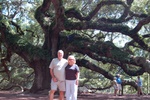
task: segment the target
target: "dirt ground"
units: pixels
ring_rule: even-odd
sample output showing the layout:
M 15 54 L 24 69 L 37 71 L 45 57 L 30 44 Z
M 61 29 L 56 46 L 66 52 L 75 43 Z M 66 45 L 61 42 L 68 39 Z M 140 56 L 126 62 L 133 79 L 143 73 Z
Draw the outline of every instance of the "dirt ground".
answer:
M 126 95 L 128 94 L 121 96 L 113 96 L 113 94 L 106 94 L 94 93 L 92 94 L 81 94 L 78 96 L 78 100 L 150 100 L 150 95 L 145 95 L 138 97 L 138 96 L 134 94 L 135 95 Z M 9 91 L 0 91 L 0 100 L 48 100 L 48 95 L 46 94 L 31 94 L 21 93 Z M 54 100 L 58 100 L 58 95 L 55 95 L 55 96 Z

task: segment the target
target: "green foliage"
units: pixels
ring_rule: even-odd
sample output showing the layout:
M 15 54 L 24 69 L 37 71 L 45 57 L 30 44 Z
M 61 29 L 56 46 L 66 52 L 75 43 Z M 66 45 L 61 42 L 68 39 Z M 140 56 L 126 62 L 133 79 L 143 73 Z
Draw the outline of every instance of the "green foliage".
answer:
M 34 75 L 33 71 L 34 73 L 33 69 L 29 68 L 29 67 L 26 63 L 22 58 L 15 54 L 13 54 L 13 57 L 12 55 L 10 63 L 7 63 L 8 67 L 10 72 L 9 71 L 9 76 L 10 76 L 8 80 L 8 75 L 6 73 L 0 74 L 0 79 L 1 81 L 4 77 L 4 80 L 1 82 L 0 87 L 1 87 L 0 89 L 4 89 L 4 90 L 12 86 L 20 85 L 21 86 L 25 88 L 31 88 L 31 87 L 33 83 Z M 10 89 L 14 89 L 17 87 L 14 87 Z
M 80 78 L 80 86 L 87 86 L 87 88 L 103 88 L 111 84 L 109 83 L 110 81 L 108 79 L 104 78 L 104 76 L 100 74 L 90 70 L 88 70 L 82 67 L 83 68 L 80 68 L 81 73 Z
M 40 47 L 33 46 L 33 45 L 28 42 L 28 39 L 22 38 L 23 37 L 18 34 L 12 34 L 13 29 L 10 28 L 10 30 L 7 30 L 6 39 L 9 44 L 10 44 L 14 49 L 17 44 L 19 46 L 18 51 L 27 51 L 31 56 L 31 58 L 36 56 L 39 57 L 43 58 L 44 59 L 46 57 L 48 57 L 48 51 L 41 49 L 40 48 Z
M 50 56 L 48 50 L 44 50 L 38 47 L 34 47 L 26 46 L 29 48 L 26 48 L 29 53 L 31 58 L 38 57 L 36 58 L 47 59 L 48 60 Z
M 146 14 L 150 14 L 150 1 L 148 0 L 140 0 L 139 2 L 135 2 L 137 1 L 135 0 L 132 5 L 132 7 L 131 7 L 133 11 L 139 13 L 137 12 L 141 13 L 139 12 L 144 12 Z
M 101 51 L 105 54 L 108 52 L 110 52 L 112 57 L 110 58 L 123 61 L 128 61 L 129 59 L 129 54 L 127 52 L 121 51 L 121 49 L 117 47 L 110 41 L 107 41 L 102 44 L 105 46 L 102 46 Z M 110 51 L 107 50 L 110 48 Z
M 99 50 L 105 54 L 107 53 L 108 47 L 112 46 L 111 47 L 111 51 L 112 57 L 108 57 L 104 55 L 101 56 L 107 58 L 103 60 L 110 61 L 106 59 L 111 58 L 116 61 L 129 61 L 129 53 L 122 51 L 119 47 L 114 46 L 114 41 L 120 42 L 117 38 L 123 37 L 126 41 L 130 41 L 128 35 L 130 35 L 128 32 L 136 26 L 140 19 L 128 15 L 133 12 L 130 12 L 125 19 L 124 19 L 122 14 L 125 14 L 128 9 L 124 12 L 124 7 L 120 5 L 106 5 L 101 8 L 98 13 L 93 16 L 89 22 L 85 20 L 80 22 L 80 20 L 75 18 L 67 18 L 67 15 L 63 21 L 60 21 L 57 15 L 62 12 L 56 13 L 53 5 L 51 2 L 50 8 L 45 12 L 41 12 L 40 6 L 42 5 L 42 0 L 25 1 L 23 2 L 15 0 L 5 0 L 4 4 L 0 5 L 0 10 L 2 10 L 0 16 L 0 26 L 2 31 L 6 26 L 7 30 L 5 30 L 7 45 L 8 45 L 18 52 L 25 52 L 29 55 L 29 59 L 36 59 L 36 58 L 45 60 L 45 58 L 49 59 L 49 52 L 47 48 L 52 50 L 55 49 L 50 46 L 56 43 L 51 43 L 51 38 L 53 34 L 52 30 L 56 23 L 59 27 L 59 23 L 56 21 L 57 19 L 61 22 L 65 21 L 64 25 L 66 29 L 61 28 L 61 32 L 65 34 L 65 36 L 69 37 L 75 33 L 81 35 L 75 35 L 76 40 L 70 41 L 66 41 L 69 45 L 67 45 L 69 48 L 70 43 L 75 47 L 80 47 L 80 50 L 89 50 L 92 56 L 90 59 L 90 55 L 88 60 L 94 59 L 93 54 L 97 55 L 95 58 L 99 56 L 100 58 Z M 72 13 L 77 13 L 80 17 L 84 16 L 84 18 L 90 15 L 100 1 L 104 0 L 63 0 L 63 6 L 66 11 L 75 11 Z M 9 66 L 11 77 L 11 82 L 6 81 L 8 80 L 2 81 L 8 85 L 11 84 L 20 84 L 25 86 L 29 83 L 30 87 L 33 81 L 34 75 L 32 75 L 28 80 L 28 75 L 32 74 L 33 70 L 26 68 L 27 66 L 23 68 L 17 65 L 14 66 L 10 64 Z M 93 87 L 104 87 L 110 84 L 110 81 L 100 74 L 93 71 L 87 70 L 83 68 L 81 70 L 81 85 L 87 85 Z M 145 14 L 150 15 L 150 0 L 144 0 L 138 1 L 134 0 L 134 2 L 131 7 L 131 9 L 135 14 L 140 13 L 145 13 L 140 16 L 145 16 Z M 120 72 L 125 77 L 127 76 L 123 70 L 119 66 L 111 64 L 103 64 L 99 61 L 94 61 L 93 63 L 101 68 L 105 69 L 109 74 L 114 75 Z M 136 42 L 128 48 L 135 53 L 133 55 L 143 56 L 148 58 L 149 54 L 150 53 L 140 49 L 142 48 Z M 149 45 L 150 38 L 141 38 L 142 35 L 149 34 L 149 25 L 145 25 L 141 32 L 139 30 L 140 38 L 138 38 L 142 40 Z M 126 66 L 131 70 L 136 70 L 141 67 L 130 66 Z M 61 47 L 61 44 L 65 44 L 63 40 L 61 41 L 58 40 L 60 44 L 57 44 L 56 49 Z M 100 48 L 102 43 L 105 43 L 106 46 L 104 48 Z M 14 21 L 17 26 L 13 25 L 8 20 Z M 7 76 L 5 73 L 0 76 L 2 80 L 2 78 Z M 120 33 L 122 34 L 117 34 L 116 30 L 121 30 Z M 95 28 L 94 27 L 93 23 L 100 26 Z M 134 19 L 127 22 L 130 17 Z M 88 28 L 86 24 L 93 25 Z M 102 28 L 101 28 L 101 24 L 103 27 L 103 24 L 108 24 Z M 2 48 L 5 53 L 7 48 Z M 122 20 L 123 18 L 125 22 L 120 23 Z M 112 23 L 107 23 L 110 19 Z M 105 18 L 106 23 L 102 21 Z M 119 1 L 127 1 L 125 0 L 116 0 Z M 116 27 L 113 31 L 112 27 Z M 18 31 L 18 27 L 21 29 Z M 77 31 L 71 29 L 77 29 Z M 106 42 L 107 39 L 110 42 Z M 44 43 L 48 41 L 50 43 Z M 71 51 L 67 53 L 73 53 Z M 95 32 L 99 29 L 97 33 Z M 78 51 L 77 49 L 73 51 Z M 83 28 L 81 27 L 86 26 Z M 124 34 L 125 36 L 121 35 Z

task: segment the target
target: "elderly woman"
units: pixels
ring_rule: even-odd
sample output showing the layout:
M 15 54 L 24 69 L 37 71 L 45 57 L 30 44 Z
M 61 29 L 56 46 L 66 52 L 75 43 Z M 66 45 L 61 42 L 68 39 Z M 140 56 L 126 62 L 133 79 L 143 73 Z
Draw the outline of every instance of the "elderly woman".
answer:
M 66 100 L 77 100 L 77 92 L 78 88 L 79 74 L 79 68 L 77 64 L 76 65 L 76 60 L 74 56 L 72 55 L 71 54 L 68 58 L 68 64 L 65 69 L 66 81 Z

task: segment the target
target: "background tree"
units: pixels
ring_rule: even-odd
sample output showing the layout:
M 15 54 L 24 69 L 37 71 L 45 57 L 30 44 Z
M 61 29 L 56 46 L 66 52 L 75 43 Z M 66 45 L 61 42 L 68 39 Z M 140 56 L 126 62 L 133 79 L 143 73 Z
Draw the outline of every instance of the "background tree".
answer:
M 50 79 L 49 70 L 48 66 L 52 58 L 56 56 L 58 49 L 63 49 L 65 53 L 65 58 L 70 54 L 74 54 L 81 56 L 77 62 L 79 66 L 92 70 L 101 74 L 107 79 L 112 80 L 114 75 L 121 70 L 125 73 L 130 76 L 134 76 L 141 75 L 146 72 L 150 74 L 150 62 L 148 57 L 150 49 L 150 40 L 149 27 L 150 18 L 149 14 L 150 4 L 149 0 L 141 0 L 140 3 L 135 0 L 26 0 L 6 0 L 1 2 L 0 23 L 0 27 L 1 61 L 1 65 L 4 69 L 1 71 L 7 73 L 9 80 L 10 73 L 7 64 L 10 60 L 10 58 L 14 53 L 22 57 L 29 67 L 33 69 L 35 75 L 34 82 L 31 88 L 31 92 L 37 92 L 38 90 L 47 89 L 49 88 Z M 114 73 L 109 72 L 110 70 L 105 69 L 106 66 L 100 66 L 99 62 L 100 63 L 107 64 L 111 64 L 114 70 Z M 120 47 L 116 42 L 121 43 L 115 39 L 124 38 L 125 42 L 126 42 L 124 46 Z M 129 84 L 135 86 L 134 82 L 129 82 L 124 84 Z M 84 58 L 83 56 L 87 56 L 89 58 Z

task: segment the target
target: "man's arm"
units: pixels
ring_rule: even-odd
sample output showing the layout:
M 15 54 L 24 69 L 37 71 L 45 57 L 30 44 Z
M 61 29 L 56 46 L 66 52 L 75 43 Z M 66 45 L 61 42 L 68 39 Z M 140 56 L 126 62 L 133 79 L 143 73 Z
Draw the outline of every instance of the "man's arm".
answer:
M 50 68 L 50 74 L 54 82 L 57 82 L 58 81 L 53 72 L 53 70 L 54 69 Z

